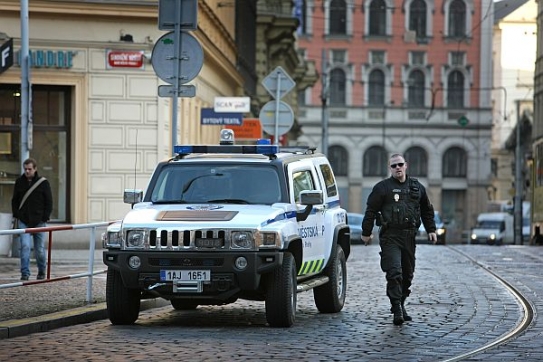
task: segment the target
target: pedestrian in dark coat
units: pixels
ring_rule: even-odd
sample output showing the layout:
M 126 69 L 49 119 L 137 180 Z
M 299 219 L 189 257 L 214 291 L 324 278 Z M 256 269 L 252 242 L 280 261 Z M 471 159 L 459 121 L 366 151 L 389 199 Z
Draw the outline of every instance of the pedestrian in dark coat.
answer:
M 35 159 L 29 158 L 23 162 L 24 173 L 16 180 L 12 200 L 12 212 L 13 216 L 18 222 L 17 228 L 24 229 L 28 228 L 45 227 L 51 216 L 53 205 L 51 188 L 48 180 L 39 176 L 37 170 L 37 163 Z M 30 275 L 29 263 L 31 246 L 31 239 L 33 239 L 35 256 L 38 268 L 38 272 L 37 279 L 44 279 L 46 269 L 45 246 L 45 232 L 20 234 L 21 280 L 28 280 Z

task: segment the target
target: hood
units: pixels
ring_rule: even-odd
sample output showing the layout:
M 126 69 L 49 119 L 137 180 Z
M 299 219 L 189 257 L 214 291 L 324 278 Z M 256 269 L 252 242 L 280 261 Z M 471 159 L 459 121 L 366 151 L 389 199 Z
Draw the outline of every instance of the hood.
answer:
M 123 227 L 145 227 L 156 228 L 161 227 L 196 228 L 244 228 L 259 229 L 276 222 L 296 217 L 296 211 L 290 204 L 284 203 L 275 204 L 271 206 L 267 205 L 211 204 L 182 204 L 154 205 L 150 203 L 136 204 L 123 220 Z

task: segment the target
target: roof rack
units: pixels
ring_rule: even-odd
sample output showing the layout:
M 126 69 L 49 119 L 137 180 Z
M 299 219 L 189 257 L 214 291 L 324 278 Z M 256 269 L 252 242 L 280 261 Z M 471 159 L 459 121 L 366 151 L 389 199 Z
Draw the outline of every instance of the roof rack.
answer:
M 290 147 L 282 147 L 280 148 L 280 152 L 298 153 L 303 154 L 315 154 L 316 148 L 317 147 L 301 146 L 294 146 Z

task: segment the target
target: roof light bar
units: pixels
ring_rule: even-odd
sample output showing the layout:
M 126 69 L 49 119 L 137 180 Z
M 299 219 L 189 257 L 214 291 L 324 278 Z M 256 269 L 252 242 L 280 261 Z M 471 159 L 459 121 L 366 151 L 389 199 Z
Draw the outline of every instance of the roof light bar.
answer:
M 229 154 L 252 154 L 273 155 L 279 152 L 279 146 L 266 144 L 259 144 L 255 145 L 180 145 L 174 146 L 174 152 L 180 155 L 184 155 L 194 153 L 206 153 Z

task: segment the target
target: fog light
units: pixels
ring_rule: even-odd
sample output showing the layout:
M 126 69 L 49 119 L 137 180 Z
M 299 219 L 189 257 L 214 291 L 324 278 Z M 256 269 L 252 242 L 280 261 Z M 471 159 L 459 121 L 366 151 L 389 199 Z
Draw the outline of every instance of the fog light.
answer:
M 128 261 L 129 266 L 133 269 L 138 269 L 141 265 L 141 259 L 137 256 L 131 256 Z
M 235 265 L 237 269 L 242 270 L 243 270 L 247 267 L 248 263 L 246 258 L 244 257 L 238 257 L 235 261 Z

